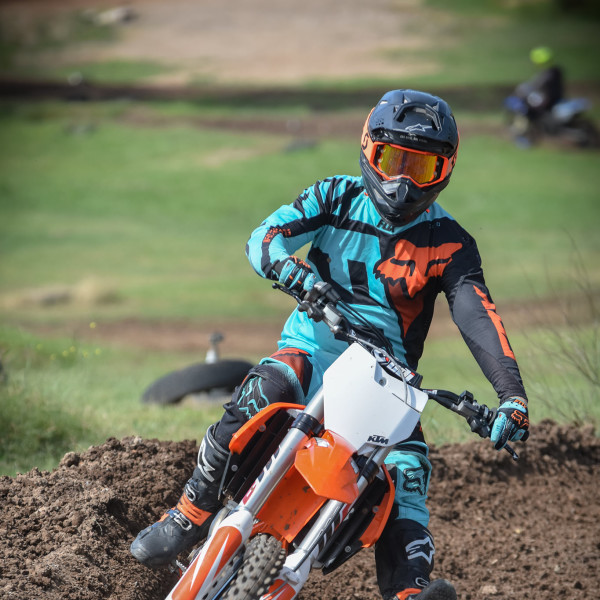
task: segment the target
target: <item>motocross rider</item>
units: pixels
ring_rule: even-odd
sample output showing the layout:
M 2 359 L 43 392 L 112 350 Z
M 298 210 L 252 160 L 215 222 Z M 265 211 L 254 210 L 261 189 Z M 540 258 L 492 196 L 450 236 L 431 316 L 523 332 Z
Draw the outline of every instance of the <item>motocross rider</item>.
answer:
M 563 75 L 562 69 L 554 62 L 553 54 L 550 48 L 542 46 L 531 49 L 530 60 L 539 71 L 533 79 L 525 83 L 524 87 L 527 92 L 527 101 L 530 112 L 529 117 L 532 119 L 539 118 L 543 113 L 548 112 L 559 102 L 563 99 L 564 92 Z
M 386 333 L 397 357 L 416 370 L 433 315 L 435 298 L 441 291 L 445 293 L 453 319 L 472 353 L 501 401 L 490 438 L 499 450 L 509 441 L 528 438 L 527 398 L 513 351 L 484 280 L 480 258 L 475 241 L 435 200 L 448 184 L 455 164 L 459 142 L 458 129 L 448 103 L 435 96 L 414 90 L 394 90 L 385 94 L 366 119 L 361 140 L 360 159 L 361 177 L 341 175 L 319 181 L 302 192 L 292 204 L 281 206 L 252 232 L 245 251 L 255 272 L 297 291 L 310 290 L 317 280 L 329 281 L 341 297 Z M 133 555 L 150 568 L 164 565 L 205 537 L 214 512 L 221 508 L 216 495 L 234 431 L 271 402 L 306 403 L 321 384 L 324 370 L 347 348 L 347 343 L 336 339 L 323 323 L 316 323 L 296 308 L 284 325 L 277 351 L 251 370 L 228 404 L 220 421 L 210 426 L 199 448 L 197 464 L 176 506 L 165 513 L 161 520 L 140 532 L 130 547 Z M 377 578 L 383 599 L 455 600 L 455 588 L 445 579 L 429 580 L 433 567 L 434 541 L 428 527 L 429 516 L 426 501 L 431 471 L 427 445 L 419 424 L 410 439 L 398 445 L 386 461 L 396 485 L 394 509 L 375 550 Z M 310 243 L 306 260 L 299 259 L 294 252 Z

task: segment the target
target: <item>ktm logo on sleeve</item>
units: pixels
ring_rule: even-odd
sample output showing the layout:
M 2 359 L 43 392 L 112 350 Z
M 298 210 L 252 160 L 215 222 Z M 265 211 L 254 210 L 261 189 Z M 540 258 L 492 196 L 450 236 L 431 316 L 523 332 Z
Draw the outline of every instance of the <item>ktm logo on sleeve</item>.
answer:
M 433 277 L 440 277 L 451 260 L 453 254 L 463 247 L 461 243 L 446 243 L 436 247 L 419 247 L 406 240 L 399 240 L 396 244 L 394 251 L 394 256 L 380 261 L 375 265 L 374 272 L 376 277 L 380 279 L 388 291 L 394 303 L 396 309 L 402 317 L 405 333 L 423 308 L 423 299 L 414 297 L 425 287 L 428 280 Z

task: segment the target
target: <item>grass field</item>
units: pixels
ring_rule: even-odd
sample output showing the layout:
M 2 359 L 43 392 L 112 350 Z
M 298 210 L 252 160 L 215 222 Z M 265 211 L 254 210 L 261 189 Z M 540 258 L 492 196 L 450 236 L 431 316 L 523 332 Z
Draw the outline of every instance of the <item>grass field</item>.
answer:
M 199 319 L 240 315 L 263 316 L 272 309 L 249 301 L 253 296 L 270 293 L 247 266 L 243 253 L 249 231 L 277 206 L 292 201 L 305 186 L 332 173 L 359 174 L 356 144 L 353 139 L 321 141 L 316 146 L 292 152 L 284 151 L 290 140 L 282 136 L 221 132 L 178 125 L 140 128 L 101 113 L 105 107 L 88 106 L 75 119 L 67 107 L 37 107 L 4 116 L 1 136 L 10 143 L 2 145 L 0 248 L 5 258 L 0 266 L 0 293 L 10 305 L 10 293 L 57 284 L 75 285 L 90 278 L 115 296 L 115 302 L 98 307 L 98 317 L 108 318 L 134 314 L 142 317 L 193 316 Z M 596 228 L 600 212 L 596 197 L 598 154 L 546 147 L 524 154 L 505 139 L 476 133 L 462 136 L 459 161 L 450 187 L 444 192 L 443 203 L 477 239 L 497 298 L 521 298 L 554 290 L 565 291 L 570 287 L 575 248 L 580 252 L 593 282 L 600 282 L 599 244 Z M 26 315 L 31 318 L 77 317 L 77 307 L 70 306 Z M 461 121 L 469 125 L 468 114 Z
M 65 452 L 101 442 L 109 436 L 136 435 L 166 439 L 200 438 L 207 425 L 219 417 L 219 407 L 146 407 L 138 402 L 143 387 L 165 372 L 203 358 L 191 353 L 126 349 L 102 342 L 32 332 L 47 324 L 103 324 L 133 317 L 157 322 L 186 318 L 200 324 L 220 320 L 281 321 L 290 308 L 250 269 L 243 252 L 250 230 L 278 205 L 292 201 L 303 188 L 320 178 L 337 173 L 359 174 L 357 135 L 313 140 L 311 144 L 296 144 L 292 135 L 225 130 L 193 125 L 192 116 L 217 116 L 232 119 L 265 118 L 265 106 L 250 106 L 239 112 L 232 106 L 119 102 L 106 103 L 0 103 L 0 360 L 8 376 L 0 386 L 0 472 L 11 474 L 36 466 L 51 469 Z M 537 304 L 549 303 L 565 305 L 561 318 L 542 326 L 520 326 L 509 332 L 533 403 L 533 421 L 543 418 L 598 424 L 600 353 L 597 303 L 600 286 L 600 253 L 598 187 L 599 154 L 547 144 L 526 152 L 516 148 L 504 133 L 499 98 L 488 109 L 477 112 L 459 104 L 454 107 L 462 134 L 458 164 L 441 202 L 477 238 L 490 288 L 499 307 L 516 303 L 531 309 L 533 323 Z M 504 82 L 519 69 L 532 20 L 525 11 L 512 17 L 517 46 L 502 55 L 503 67 L 492 82 L 481 57 L 500 44 L 496 34 L 468 33 L 460 45 L 450 43 L 447 60 L 462 66 L 451 86 Z M 492 405 L 493 393 L 458 334 L 431 339 L 420 366 L 428 385 L 460 391 L 467 388 Z M 580 79 L 597 91 L 600 78 L 583 56 L 599 43 L 590 33 L 593 23 L 572 18 L 557 22 L 549 13 L 542 19 L 538 23 L 535 38 L 560 30 L 555 39 Z M 465 439 L 470 435 L 457 419 L 433 408 L 423 420 L 434 444 Z M 275 109 L 276 117 L 310 118 L 311 109 L 301 104 Z M 570 313 L 573 297 L 590 304 L 584 318 Z M 456 4 L 457 14 L 481 15 L 470 1 Z M 366 107 L 345 108 L 349 118 L 366 114 Z M 450 80 L 440 77 L 430 83 L 443 90 Z M 466 31 L 457 18 L 452 35 Z

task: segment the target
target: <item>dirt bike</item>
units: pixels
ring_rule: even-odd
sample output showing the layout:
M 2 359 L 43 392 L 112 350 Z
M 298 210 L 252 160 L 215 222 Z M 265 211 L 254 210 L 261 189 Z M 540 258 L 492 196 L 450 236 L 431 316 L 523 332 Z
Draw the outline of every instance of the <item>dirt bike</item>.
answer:
M 421 376 L 395 358 L 389 340 L 352 307 L 342 301 L 330 284 L 318 282 L 312 290 L 301 297 L 274 283 L 275 287 L 295 297 L 309 317 L 326 325 L 337 338 L 347 340 L 349 346 L 324 373 L 323 385 L 306 406 L 275 402 L 258 413 L 235 434 L 231 442 L 229 462 L 221 482 L 220 497 L 225 506 L 214 519 L 206 542 L 191 554 L 189 567 L 175 561 L 182 575 L 166 600 L 289 600 L 295 598 L 307 580 L 312 569 L 319 568 L 327 575 L 363 548 L 374 545 L 388 520 L 394 499 L 394 485 L 384 461 L 395 445 L 410 437 L 428 401 L 433 400 L 465 418 L 474 432 L 488 438 L 496 411 L 478 403 L 468 391 L 458 395 L 444 390 L 420 389 Z M 517 455 L 507 447 L 516 460 Z
M 536 92 L 529 89 L 526 84 L 522 84 L 516 89 L 515 94 L 506 98 L 504 102 L 509 130 L 518 146 L 530 146 L 535 144 L 545 137 L 560 139 L 580 148 L 596 148 L 600 146 L 600 135 L 596 127 L 587 114 L 591 107 L 591 103 L 586 98 L 575 98 L 562 100 L 553 106 L 550 110 L 542 112 L 532 119 L 530 111 L 538 105 L 541 100 Z

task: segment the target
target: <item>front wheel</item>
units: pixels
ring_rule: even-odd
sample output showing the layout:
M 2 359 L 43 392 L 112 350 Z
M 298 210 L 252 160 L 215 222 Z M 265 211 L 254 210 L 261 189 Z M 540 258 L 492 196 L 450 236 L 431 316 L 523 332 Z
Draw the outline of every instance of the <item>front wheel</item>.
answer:
M 286 554 L 280 541 L 269 535 L 261 534 L 251 539 L 247 544 L 242 563 L 233 580 L 225 593 L 221 596 L 221 600 L 257 600 L 268 591 L 269 587 L 275 580 L 285 561 Z

